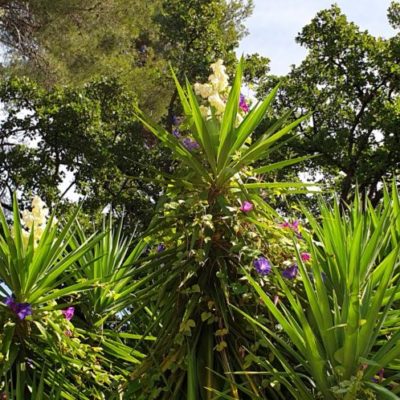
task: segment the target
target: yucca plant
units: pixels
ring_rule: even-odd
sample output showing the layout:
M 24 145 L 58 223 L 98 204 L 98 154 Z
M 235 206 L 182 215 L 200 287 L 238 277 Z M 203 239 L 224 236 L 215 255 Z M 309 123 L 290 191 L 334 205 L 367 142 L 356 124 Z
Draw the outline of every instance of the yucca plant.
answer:
M 270 295 L 246 272 L 247 278 L 260 300 L 276 321 L 273 328 L 264 325 L 238 307 L 234 307 L 238 314 L 246 317 L 256 330 L 261 348 L 251 356 L 255 365 L 264 367 L 267 381 L 291 394 L 286 397 L 298 400 L 315 399 L 398 399 L 400 370 L 400 312 L 398 302 L 400 298 L 400 219 L 399 194 L 394 184 L 391 194 L 386 189 L 383 203 L 375 210 L 368 201 L 364 205 L 357 193 L 353 203 L 344 212 L 340 208 L 339 201 L 335 201 L 332 207 L 320 202 L 321 217 L 319 221 L 303 206 L 304 214 L 313 234 L 304 234 L 303 238 L 309 249 L 311 260 L 306 264 L 297 252 L 298 276 L 295 283 L 304 289 L 293 292 L 293 282 L 284 278 L 276 268 L 272 268 L 282 294 L 279 304 L 273 302 Z M 297 242 L 301 239 L 293 238 Z
M 152 322 L 152 316 L 145 312 L 141 313 L 130 309 L 132 299 L 136 296 L 135 289 L 143 284 L 142 280 L 136 281 L 131 278 L 131 271 L 143 256 L 147 245 L 145 240 L 139 240 L 134 246 L 132 237 L 125 236 L 122 232 L 123 223 L 122 219 L 116 226 L 110 214 L 108 220 L 103 220 L 103 227 L 100 240 L 74 263 L 75 275 L 74 280 L 94 281 L 98 282 L 94 289 L 81 294 L 79 301 L 79 310 L 82 315 L 82 325 L 93 340 L 98 342 L 110 359 L 118 359 L 118 365 L 114 364 L 113 368 L 119 369 L 120 373 L 126 374 L 146 356 L 135 348 L 141 344 L 137 341 L 154 341 L 156 337 L 142 334 L 139 330 L 146 330 L 146 326 Z M 75 250 L 89 239 L 79 225 L 70 241 L 70 249 Z
M 77 279 L 94 280 L 104 283 L 85 295 L 85 302 L 80 305 L 86 321 L 96 327 L 101 327 L 108 318 L 121 312 L 130 305 L 130 299 L 135 289 L 135 283 L 130 276 L 130 268 L 142 255 L 146 247 L 146 241 L 140 240 L 134 247 L 132 238 L 122 234 L 123 220 L 115 227 L 111 216 L 103 221 L 102 238 L 94 246 L 75 262 Z M 86 234 L 79 225 L 70 242 L 71 249 L 75 250 L 89 239 Z
M 245 323 L 232 315 L 228 302 L 256 311 L 256 305 L 247 304 L 246 297 L 249 290 L 241 282 L 243 275 L 240 265 L 247 263 L 248 270 L 254 270 L 253 263 L 262 273 L 268 266 L 268 258 L 278 259 L 286 248 L 278 243 L 285 234 L 275 226 L 278 216 L 261 195 L 270 196 L 276 193 L 304 191 L 306 184 L 298 183 L 262 182 L 262 174 L 302 161 L 305 157 L 272 164 L 253 169 L 251 165 L 259 160 L 268 160 L 269 155 L 279 147 L 278 141 L 303 121 L 306 116 L 286 125 L 290 112 L 278 120 L 255 142 L 251 144 L 251 136 L 263 119 L 277 93 L 277 87 L 265 99 L 250 110 L 241 94 L 243 64 L 240 60 L 231 90 L 221 60 L 212 66 L 214 72 L 206 85 L 195 85 L 196 95 L 188 81 L 185 88 L 175 79 L 184 114 L 183 120 L 175 132 L 168 132 L 138 110 L 138 119 L 168 148 L 180 163 L 175 176 L 164 176 L 165 194 L 158 205 L 157 213 L 146 234 L 159 249 L 134 274 L 152 279 L 141 295 L 137 296 L 133 307 L 146 299 L 150 300 L 149 306 L 154 316 L 154 322 L 149 328 L 149 332 L 157 332 L 157 340 L 148 358 L 131 378 L 142 383 L 142 394 L 136 398 L 195 399 L 213 399 L 217 390 L 239 399 L 237 384 L 243 384 L 250 396 L 257 398 L 260 391 L 259 382 L 248 375 L 238 382 L 232 372 L 243 369 L 244 349 L 253 341 Z M 269 243 L 265 242 L 260 233 L 261 229 L 269 232 Z
M 102 276 L 83 276 L 92 261 L 86 255 L 98 248 L 105 241 L 106 232 L 83 238 L 78 244 L 74 240 L 78 227 L 75 214 L 65 223 L 57 222 L 54 215 L 48 216 L 48 210 L 39 198 L 35 196 L 31 211 L 25 210 L 20 214 L 16 198 L 13 203 L 12 226 L 8 225 L 4 212 L 0 212 L 0 291 L 2 296 L 0 306 L 0 392 L 12 399 L 44 398 L 89 399 L 117 396 L 119 386 L 128 372 L 124 371 L 125 364 L 117 365 L 115 359 L 121 359 L 132 364 L 140 362 L 132 354 L 132 349 L 106 336 L 99 338 L 98 333 L 88 324 L 83 324 L 79 303 L 84 296 L 105 282 Z M 98 259 L 107 256 L 96 252 Z

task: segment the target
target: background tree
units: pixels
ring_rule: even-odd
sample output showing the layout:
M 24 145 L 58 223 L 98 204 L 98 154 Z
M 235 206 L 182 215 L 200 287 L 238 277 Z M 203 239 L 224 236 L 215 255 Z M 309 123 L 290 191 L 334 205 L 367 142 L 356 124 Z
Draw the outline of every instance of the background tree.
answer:
M 236 0 L 228 2 L 224 0 L 190 0 L 186 1 L 178 0 L 163 1 L 161 12 L 154 18 L 160 27 L 159 49 L 171 63 L 179 73 L 180 80 L 186 76 L 191 82 L 207 77 L 210 64 L 219 58 L 223 59 L 226 65 L 230 66 L 232 71 L 236 61 L 235 49 L 239 46 L 239 41 L 247 32 L 243 23 L 244 19 L 250 15 L 252 10 L 252 0 Z M 178 95 L 175 88 L 168 107 L 168 116 L 170 124 L 175 111 L 174 106 Z
M 92 214 L 101 211 L 109 202 L 117 212 L 126 211 L 127 216 L 125 223 L 140 228 L 147 224 L 152 212 L 152 206 L 161 192 L 156 177 L 161 170 L 168 172 L 170 164 L 166 152 L 157 147 L 154 140 L 146 139 L 133 114 L 133 109 L 137 101 L 135 97 L 125 92 L 117 81 L 104 79 L 88 84 L 83 89 L 63 88 L 55 88 L 49 91 L 42 89 L 28 79 L 11 79 L 3 81 L 0 87 L 0 98 L 6 107 L 7 115 L 0 129 L 2 188 L 1 196 L 10 198 L 11 193 L 18 189 L 22 190 L 27 199 L 33 191 L 42 194 L 51 205 L 65 200 L 59 190 L 59 186 L 66 177 L 69 184 L 64 193 L 70 195 L 75 190 L 83 199 L 84 210 Z
M 78 0 L 63 0 L 55 2 L 47 0 L 11 0 L 2 2 L 0 18 L 0 41 L 7 47 L 10 70 L 29 76 L 48 87 L 57 83 L 78 85 L 103 76 L 118 77 L 125 87 L 137 94 L 143 108 L 159 118 L 176 98 L 168 67 L 169 63 L 189 79 L 206 78 L 207 66 L 218 58 L 223 58 L 227 64 L 234 64 L 236 59 L 234 51 L 241 37 L 246 33 L 243 22 L 252 10 L 252 0 L 227 0 L 175 1 L 155 0 L 148 2 L 134 0 L 122 1 L 88 0 L 84 5 Z
M 308 49 L 308 55 L 300 65 L 292 68 L 291 72 L 285 77 L 270 76 L 258 91 L 260 97 L 281 79 L 282 84 L 278 97 L 277 111 L 288 108 L 292 109 L 296 107 L 297 113 L 313 112 L 311 123 L 302 123 L 302 134 L 297 141 L 291 143 L 290 148 L 301 155 L 317 153 L 321 156 L 310 161 L 310 173 L 321 172 L 324 180 L 339 186 L 342 200 L 348 200 L 357 181 L 362 191 L 366 190 L 375 203 L 381 197 L 380 184 L 384 178 L 394 177 L 399 171 L 400 159 L 397 143 L 400 139 L 400 132 L 398 127 L 399 113 L 399 36 L 388 39 L 373 36 L 366 31 L 361 31 L 354 23 L 350 22 L 337 6 L 333 6 L 329 9 L 321 11 L 301 32 L 295 40 Z M 395 7 L 393 4 L 391 11 L 393 23 Z
M 169 64 L 193 81 L 208 76 L 208 65 L 221 56 L 232 69 L 236 61 L 235 49 L 241 37 L 246 33 L 243 22 L 253 9 L 251 1 L 204 0 L 200 1 L 165 1 L 139 2 L 135 0 L 89 1 L 83 5 L 78 1 L 17 0 L 0 2 L 0 41 L 7 47 L 0 98 L 7 112 L 1 134 L 3 153 L 0 160 L 2 175 L 1 189 L 5 195 L 17 189 L 26 193 L 38 192 L 50 203 L 59 203 L 60 195 L 58 187 L 65 177 L 66 171 L 76 192 L 84 197 L 85 210 L 92 213 L 101 211 L 109 202 L 121 212 L 123 208 L 132 218 L 124 221 L 129 224 L 137 219 L 140 227 L 147 223 L 160 191 L 156 181 L 156 172 L 168 172 L 173 164 L 167 158 L 167 153 L 158 147 L 154 138 L 136 123 L 132 113 L 133 105 L 139 103 L 141 108 L 158 120 L 168 111 L 170 126 L 174 115 L 182 111 L 175 107 L 176 93 L 172 82 Z M 268 60 L 254 55 L 248 78 L 254 80 L 268 69 Z

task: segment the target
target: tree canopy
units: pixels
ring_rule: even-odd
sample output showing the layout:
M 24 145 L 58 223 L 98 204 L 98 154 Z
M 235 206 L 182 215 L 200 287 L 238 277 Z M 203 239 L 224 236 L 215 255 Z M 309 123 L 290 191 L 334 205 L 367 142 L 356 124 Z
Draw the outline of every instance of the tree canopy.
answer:
M 89 0 L 84 2 L 65 0 L 58 1 L 40 0 L 29 1 L 19 0 L 2 1 L 0 19 L 0 39 L 8 51 L 8 64 L 13 72 L 18 71 L 49 87 L 57 83 L 78 85 L 105 76 L 118 78 L 126 88 L 136 93 L 143 108 L 160 117 L 170 105 L 174 90 L 169 69 L 169 64 L 191 79 L 208 76 L 207 66 L 217 58 L 222 58 L 231 64 L 235 62 L 235 50 L 239 40 L 245 33 L 243 22 L 252 10 L 252 0 L 213 0 L 189 1 L 175 0 L 171 1 L 159 0 L 148 1 L 126 0 L 99 1 Z
M 49 91 L 42 89 L 28 79 L 14 78 L 4 81 L 0 87 L 0 98 L 6 104 L 7 116 L 0 129 L 1 147 L 0 167 L 2 174 L 2 195 L 7 194 L 8 199 L 13 191 L 23 188 L 25 196 L 29 197 L 31 192 L 43 194 L 52 204 L 65 200 L 59 190 L 59 186 L 67 175 L 71 187 L 65 189 L 69 196 L 74 190 L 83 197 L 83 205 L 87 212 L 94 213 L 103 209 L 106 204 L 111 203 L 116 210 L 131 215 L 133 225 L 148 223 L 155 202 L 160 192 L 156 177 L 163 170 L 167 173 L 170 164 L 166 154 L 157 147 L 155 141 L 140 128 L 134 115 L 134 109 L 137 99 L 125 92 L 117 81 L 105 79 L 91 83 L 80 89 L 68 88 L 55 88 Z
M 301 64 L 292 68 L 286 77 L 270 76 L 258 91 L 260 98 L 281 79 L 282 82 L 277 110 L 293 109 L 298 113 L 312 112 L 311 122 L 302 123 L 302 132 L 297 141 L 291 144 L 291 148 L 302 155 L 311 154 L 321 155 L 310 161 L 311 173 L 319 172 L 323 174 L 323 180 L 339 185 L 342 199 L 347 201 L 357 181 L 362 191 L 366 190 L 371 199 L 377 201 L 380 197 L 380 184 L 383 179 L 395 176 L 400 167 L 400 155 L 398 143 L 400 139 L 399 120 L 399 85 L 400 81 L 399 52 L 399 35 L 386 39 L 375 37 L 348 20 L 338 6 L 334 5 L 329 9 L 319 12 L 311 22 L 305 26 L 296 39 L 298 43 L 307 48 L 308 54 Z M 390 10 L 392 24 L 395 18 L 395 3 Z
M 179 72 L 179 76 L 194 81 L 208 76 L 210 62 L 222 57 L 231 70 L 236 64 L 235 47 L 246 32 L 243 21 L 252 11 L 252 2 L 239 0 L 163 1 L 140 2 L 136 0 L 88 1 L 83 4 L 79 1 L 11 0 L 0 3 L 0 39 L 6 50 L 2 71 L 3 81 L 0 90 L 0 99 L 6 112 L 1 130 L 2 155 L 0 161 L 3 177 L 1 188 L 3 195 L 16 189 L 41 194 L 49 204 L 62 202 L 58 187 L 66 176 L 77 193 L 84 198 L 84 205 L 87 211 L 98 212 L 109 202 L 120 211 L 124 210 L 142 227 L 147 224 L 160 191 L 156 177 L 159 172 L 169 172 L 173 165 L 166 152 L 161 150 L 151 135 L 138 125 L 133 114 L 134 106 L 138 105 L 157 120 L 172 124 L 173 116 L 182 112 L 176 104 L 177 94 L 171 76 L 171 68 Z M 268 59 L 253 54 L 253 66 L 249 66 L 247 74 L 249 81 L 257 79 L 268 69 Z

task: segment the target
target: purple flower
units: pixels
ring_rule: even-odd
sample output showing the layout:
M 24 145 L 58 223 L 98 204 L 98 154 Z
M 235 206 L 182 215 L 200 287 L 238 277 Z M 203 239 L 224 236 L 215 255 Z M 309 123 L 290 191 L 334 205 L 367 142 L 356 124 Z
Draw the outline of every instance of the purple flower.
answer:
M 176 137 L 174 138 L 180 139 L 181 137 L 180 133 L 178 129 L 173 129 L 172 134 Z
M 13 297 L 10 296 L 5 299 L 5 303 L 12 311 L 16 312 L 17 303 L 15 301 Z
M 302 252 L 300 255 L 302 261 L 306 262 L 310 261 L 311 257 L 310 253 L 306 252 Z
M 5 303 L 18 317 L 20 320 L 24 320 L 27 316 L 32 315 L 32 308 L 30 304 L 28 303 L 17 303 L 14 298 L 10 296 L 6 298 Z
M 184 147 L 188 150 L 191 151 L 199 149 L 199 145 L 195 140 L 188 138 L 184 138 L 182 142 Z
M 298 266 L 295 264 L 290 267 L 286 268 L 282 273 L 282 276 L 287 279 L 295 279 L 298 273 Z
M 30 304 L 28 303 L 18 303 L 18 309 L 17 316 L 18 316 L 20 320 L 24 320 L 27 316 L 32 315 L 32 308 Z
M 160 253 L 164 251 L 165 249 L 165 245 L 163 243 L 159 243 L 161 244 L 158 244 L 157 248 L 157 252 Z
M 67 319 L 69 321 L 73 318 L 75 310 L 76 309 L 72 306 L 64 310 L 62 310 L 62 314 L 64 315 L 65 319 Z
M 257 272 L 262 275 L 268 275 L 271 271 L 271 266 L 268 260 L 264 257 L 259 257 L 253 261 L 253 264 Z
M 241 211 L 246 213 L 252 211 L 254 206 L 253 207 L 253 203 L 248 201 L 244 201 L 240 208 L 240 212 Z
M 247 113 L 249 110 L 249 105 L 247 103 L 243 94 L 240 94 L 239 107 L 244 113 Z
M 371 378 L 372 381 L 376 383 L 379 383 L 383 381 L 384 377 L 384 368 L 381 368 L 377 373 L 375 376 L 376 377 Z

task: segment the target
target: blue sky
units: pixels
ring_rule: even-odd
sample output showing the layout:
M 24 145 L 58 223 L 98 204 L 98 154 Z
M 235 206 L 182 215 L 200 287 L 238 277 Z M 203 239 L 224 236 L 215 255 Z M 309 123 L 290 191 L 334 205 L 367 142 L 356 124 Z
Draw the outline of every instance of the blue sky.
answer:
M 320 10 L 328 8 L 335 2 L 331 0 L 254 0 L 255 7 L 252 16 L 245 22 L 250 34 L 242 40 L 238 53 L 258 53 L 271 59 L 271 72 L 275 74 L 286 74 L 289 70 L 291 64 L 298 64 L 305 56 L 306 50 L 299 46 L 294 40 L 297 34 L 316 14 Z M 336 2 L 349 19 L 364 29 L 377 36 L 389 37 L 393 35 L 394 31 L 388 23 L 386 14 L 391 1 L 387 0 L 338 0 Z

